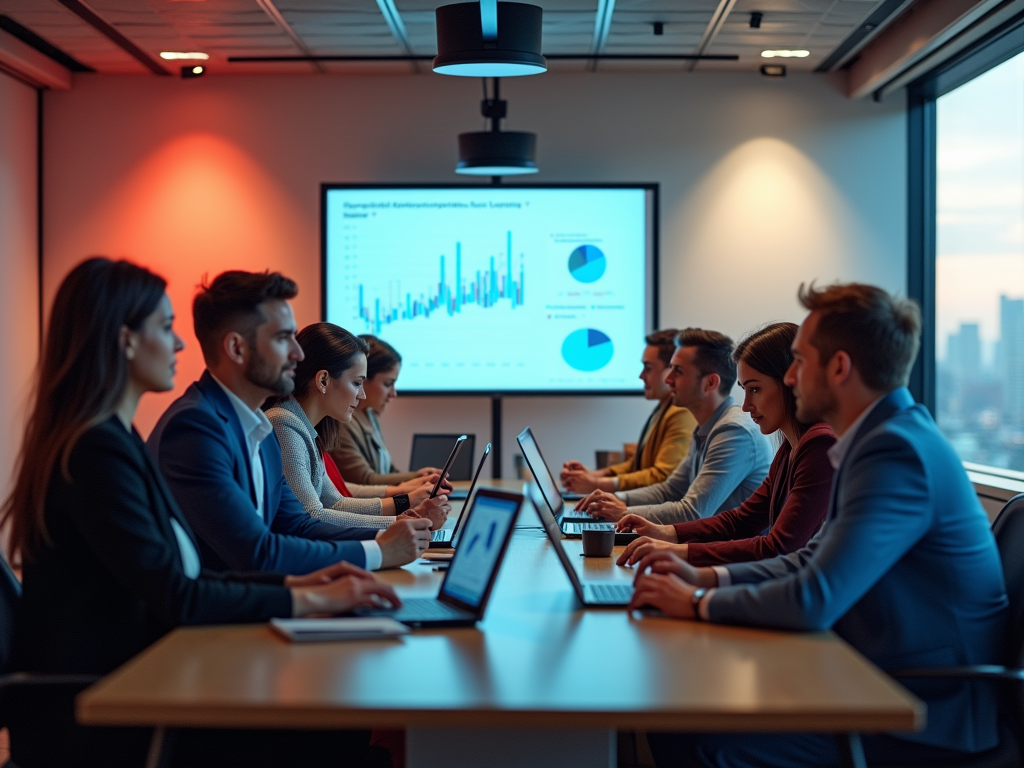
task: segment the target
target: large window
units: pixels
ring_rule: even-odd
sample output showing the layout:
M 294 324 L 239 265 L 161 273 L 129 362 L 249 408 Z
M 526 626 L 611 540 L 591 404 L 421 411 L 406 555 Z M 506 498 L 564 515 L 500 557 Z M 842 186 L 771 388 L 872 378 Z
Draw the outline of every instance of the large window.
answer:
M 934 294 L 935 414 L 939 425 L 964 461 L 1012 470 L 1024 471 L 1024 54 L 1018 54 L 938 97 L 934 102 L 935 200 L 934 236 L 935 268 Z

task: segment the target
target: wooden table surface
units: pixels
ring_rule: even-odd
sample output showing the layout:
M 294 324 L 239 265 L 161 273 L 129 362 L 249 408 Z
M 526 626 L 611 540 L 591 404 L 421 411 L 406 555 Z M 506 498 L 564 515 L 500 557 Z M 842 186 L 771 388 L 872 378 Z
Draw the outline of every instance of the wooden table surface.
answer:
M 909 731 L 922 726 L 924 706 L 831 633 L 793 634 L 626 615 L 622 609 L 581 609 L 542 531 L 527 502 L 501 572 L 484 622 L 475 629 L 419 631 L 393 641 L 288 644 L 263 625 L 179 629 L 79 696 L 78 717 L 83 724 L 231 727 L 409 727 L 602 728 L 704 731 Z M 443 575 L 419 563 L 380 574 L 404 595 L 434 595 Z M 577 558 L 584 579 L 630 580 L 633 571 L 615 566 L 612 558 Z M 580 541 L 565 542 L 572 552 L 580 552 Z

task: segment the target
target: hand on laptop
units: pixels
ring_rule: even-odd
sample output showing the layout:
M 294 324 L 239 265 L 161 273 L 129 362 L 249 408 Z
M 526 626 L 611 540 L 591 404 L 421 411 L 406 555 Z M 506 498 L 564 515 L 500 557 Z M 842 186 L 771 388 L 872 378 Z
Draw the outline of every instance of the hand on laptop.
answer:
M 443 527 L 451 510 L 447 497 L 444 495 L 440 495 L 432 499 L 426 499 L 409 511 L 417 517 L 429 520 L 432 530 L 438 530 Z
M 345 561 L 340 561 L 334 564 L 302 576 L 289 575 L 285 576 L 283 585 L 290 588 L 294 587 L 315 586 L 329 583 L 345 576 L 353 576 L 375 578 L 366 570 Z
M 617 559 L 617 564 L 621 566 L 634 565 L 641 561 L 644 557 L 657 551 L 671 552 L 683 560 L 687 560 L 687 544 L 677 544 L 642 536 L 627 544 L 626 548 Z
M 376 540 L 381 547 L 382 557 L 381 568 L 391 568 L 410 563 L 429 547 L 430 535 L 430 520 L 423 518 L 411 519 L 399 518 L 389 527 L 377 535 Z
M 691 598 L 696 588 L 672 574 L 651 573 L 638 576 L 633 594 L 627 610 L 632 611 L 647 607 L 654 607 L 667 616 L 679 619 L 695 619 L 695 613 Z
M 713 568 L 707 567 L 697 568 L 682 560 L 673 553 L 664 549 L 657 549 L 641 559 L 637 567 L 637 574 L 634 580 L 634 585 L 644 576 L 648 569 L 655 574 L 673 574 L 686 582 L 695 586 L 709 588 L 718 586 L 718 577 Z
M 576 510 L 585 512 L 598 519 L 615 522 L 626 514 L 626 504 L 614 494 L 596 489 L 577 504 Z
M 659 525 L 638 515 L 632 514 L 627 514 L 619 520 L 616 526 L 616 531 L 621 532 L 633 531 L 640 535 L 663 541 L 676 542 L 677 538 L 675 527 L 671 525 Z
M 441 468 L 433 467 L 425 467 L 415 471 L 419 477 L 434 475 L 439 475 L 441 471 Z
M 580 462 L 576 461 L 568 461 L 563 464 L 560 477 L 563 483 L 565 482 L 567 475 L 574 473 L 588 473 L 590 470 Z
M 339 563 L 303 577 L 286 577 L 286 586 L 291 586 L 294 618 L 315 614 L 342 614 L 361 607 L 379 607 L 384 601 L 394 607 L 399 607 L 403 604 L 392 588 L 364 570 L 346 563 Z M 314 585 L 288 585 L 288 579 L 306 580 L 325 576 L 332 580 Z

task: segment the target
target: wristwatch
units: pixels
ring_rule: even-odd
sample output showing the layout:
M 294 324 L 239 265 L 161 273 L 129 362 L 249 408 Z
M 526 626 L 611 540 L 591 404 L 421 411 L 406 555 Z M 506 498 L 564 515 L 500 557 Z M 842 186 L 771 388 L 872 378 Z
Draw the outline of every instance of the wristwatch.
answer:
M 405 494 L 399 494 L 392 497 L 395 505 L 396 514 L 402 514 L 411 507 L 409 494 Z
M 700 614 L 700 603 L 706 595 L 709 589 L 701 587 L 696 589 L 691 595 L 691 604 L 696 618 L 700 619 L 704 618 Z

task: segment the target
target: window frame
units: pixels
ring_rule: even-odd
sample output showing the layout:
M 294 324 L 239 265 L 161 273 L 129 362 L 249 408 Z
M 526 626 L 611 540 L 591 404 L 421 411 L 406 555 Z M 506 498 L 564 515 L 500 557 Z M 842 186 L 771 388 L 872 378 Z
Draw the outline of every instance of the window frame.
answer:
M 967 49 L 934 69 L 908 86 L 908 233 L 907 288 L 909 297 L 918 302 L 922 312 L 922 331 L 921 348 L 911 373 L 909 387 L 916 400 L 926 406 L 936 416 L 936 178 L 937 141 L 936 126 L 936 105 L 937 99 L 1024 51 L 1024 12 L 1015 16 Z

